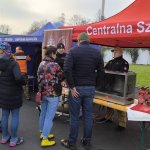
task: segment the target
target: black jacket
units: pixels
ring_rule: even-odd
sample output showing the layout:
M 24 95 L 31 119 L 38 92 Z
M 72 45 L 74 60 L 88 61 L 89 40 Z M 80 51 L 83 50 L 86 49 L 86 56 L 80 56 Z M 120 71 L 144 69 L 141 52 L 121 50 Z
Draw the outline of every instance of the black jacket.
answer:
M 57 53 L 56 58 L 56 60 L 55 60 L 59 65 L 63 70 L 64 61 L 66 56 L 66 53 L 60 54 L 61 53 Z
M 115 58 L 112 60 L 111 60 L 106 64 L 105 69 L 111 71 L 127 72 L 128 72 L 129 66 L 128 62 L 124 59 L 123 58 L 122 56 Z
M 70 50 L 66 57 L 64 65 L 64 71 L 65 77 L 70 88 L 77 86 L 95 86 L 96 84 L 96 71 L 98 75 L 97 77 L 100 78 L 104 73 L 104 63 L 101 55 L 99 51 L 96 49 L 90 46 L 90 45 L 88 42 L 84 41 L 79 46 L 71 48 Z
M 18 63 L 16 62 L 8 56 L 1 56 L 0 54 L 0 107 L 2 108 L 9 109 L 13 109 L 18 108 L 22 106 L 22 90 L 23 78 L 20 71 Z

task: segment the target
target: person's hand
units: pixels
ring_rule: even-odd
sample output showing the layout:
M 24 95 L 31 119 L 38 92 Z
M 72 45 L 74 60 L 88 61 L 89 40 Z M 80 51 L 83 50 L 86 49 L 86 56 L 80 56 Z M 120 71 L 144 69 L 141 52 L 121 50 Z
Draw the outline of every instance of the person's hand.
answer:
M 61 81 L 61 86 L 67 88 L 67 84 L 64 80 L 62 83 Z
M 69 90 L 71 90 L 71 95 L 76 98 L 79 97 L 80 94 L 78 92 L 75 87 Z

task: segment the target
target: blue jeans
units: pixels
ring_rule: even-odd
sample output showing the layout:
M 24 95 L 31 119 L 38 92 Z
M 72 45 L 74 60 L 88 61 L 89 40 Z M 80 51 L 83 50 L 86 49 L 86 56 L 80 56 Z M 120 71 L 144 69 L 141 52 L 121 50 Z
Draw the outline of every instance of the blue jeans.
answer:
M 40 120 L 40 131 L 42 134 L 43 138 L 48 138 L 49 133 L 50 134 L 52 126 L 53 126 L 53 119 L 55 115 L 58 105 L 59 101 L 59 97 L 48 97 L 44 96 L 41 103 L 41 107 Z
M 79 116 L 81 105 L 82 107 L 83 118 L 84 124 L 84 131 L 83 138 L 85 142 L 90 143 L 92 134 L 93 121 L 92 117 L 93 105 L 93 100 L 95 92 L 95 87 L 93 86 L 77 86 L 76 88 L 80 95 L 78 98 L 73 98 L 70 92 L 68 98 L 69 102 L 70 120 L 70 132 L 69 137 L 68 139 L 70 144 L 75 144 L 77 140 L 79 128 Z
M 4 139 L 8 139 L 11 135 L 11 142 L 16 142 L 18 138 L 17 135 L 18 128 L 19 124 L 19 114 L 20 108 L 9 110 L 11 109 L 3 109 L 2 107 L 2 121 L 1 119 L 2 123 L 1 121 L 2 131 L 2 136 Z M 8 128 L 8 123 L 10 112 L 12 117 L 11 122 L 11 132 L 9 135 Z

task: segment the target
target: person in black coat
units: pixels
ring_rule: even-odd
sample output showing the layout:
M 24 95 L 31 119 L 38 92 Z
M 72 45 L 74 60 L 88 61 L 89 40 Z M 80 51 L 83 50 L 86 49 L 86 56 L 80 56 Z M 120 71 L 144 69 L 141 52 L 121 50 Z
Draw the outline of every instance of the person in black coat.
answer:
M 113 52 L 114 57 L 115 58 L 111 60 L 106 64 L 105 69 L 105 70 L 110 71 L 127 72 L 128 72 L 129 68 L 129 64 L 128 63 L 123 57 L 123 49 L 120 47 L 116 47 L 110 51 Z M 119 124 L 116 129 L 119 131 L 123 129 L 125 129 L 126 125 L 126 112 L 124 112 L 117 110 L 118 114 Z M 100 122 L 104 122 L 111 121 L 112 123 L 114 116 L 114 109 L 110 108 L 107 108 L 107 111 L 105 117 L 97 121 L 100 123 Z M 113 80 L 109 77 L 105 76 L 105 77 L 107 80 L 107 82 L 113 82 Z
M 58 43 L 57 45 L 57 49 L 56 60 L 54 60 L 58 63 L 61 68 L 62 70 L 63 68 L 64 62 L 66 55 L 65 51 L 65 47 L 63 43 Z
M 110 51 L 113 52 L 114 56 L 114 59 L 111 60 L 106 64 L 105 69 L 109 71 L 115 71 L 124 72 L 128 72 L 129 66 L 128 62 L 123 58 L 123 49 L 119 47 L 116 47 Z
M 11 47 L 8 43 L 4 42 L 0 42 L 0 108 L 2 108 L 2 118 L 1 122 L 2 130 L 2 135 L 1 144 L 5 144 L 10 141 L 10 142 L 9 146 L 13 147 L 23 142 L 23 138 L 17 136 L 17 132 L 19 124 L 19 114 L 20 108 L 22 105 L 22 85 L 24 82 L 22 75 L 20 71 L 18 63 L 14 61 L 14 60 L 11 55 Z M 11 122 L 10 134 L 8 131 L 8 121 L 10 113 L 12 117 Z
M 65 59 L 64 68 L 64 72 L 67 83 L 70 89 L 69 95 L 68 98 L 70 117 L 70 133 L 68 139 L 62 139 L 61 142 L 62 145 L 73 150 L 76 150 L 76 145 L 79 129 L 79 117 L 80 109 L 82 106 L 82 110 L 84 125 L 84 130 L 83 137 L 81 141 L 83 146 L 89 149 L 90 149 L 92 133 L 93 121 L 92 114 L 93 100 L 95 92 L 96 79 L 96 75 L 98 77 L 102 77 L 104 73 L 104 64 L 103 59 L 100 52 L 96 49 L 91 46 L 90 45 L 90 40 L 88 34 L 84 32 L 78 35 L 78 46 L 71 48 Z

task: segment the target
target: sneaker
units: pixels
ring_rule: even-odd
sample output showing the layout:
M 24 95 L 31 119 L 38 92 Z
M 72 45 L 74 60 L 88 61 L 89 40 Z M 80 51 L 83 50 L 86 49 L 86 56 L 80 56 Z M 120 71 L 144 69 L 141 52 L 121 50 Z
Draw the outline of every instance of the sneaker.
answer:
M 57 143 L 54 141 L 50 141 L 47 139 L 42 139 L 41 143 L 41 147 L 46 147 L 53 146 Z
M 23 137 L 19 137 L 17 140 L 17 142 L 10 142 L 9 146 L 12 147 L 14 147 L 23 143 L 24 142 Z
M 66 139 L 61 139 L 61 144 L 65 147 L 71 150 L 77 150 L 76 145 L 77 144 L 70 144 L 68 140 Z
M 90 150 L 91 148 L 91 144 L 87 142 L 82 138 L 81 141 L 81 143 L 85 150 Z
M 6 138 L 2 138 L 1 140 L 1 144 L 6 144 L 10 141 L 10 137 Z
M 54 134 L 49 134 L 48 137 L 48 139 L 50 139 L 54 138 Z M 44 139 L 43 138 L 41 133 L 40 136 L 40 140 Z

